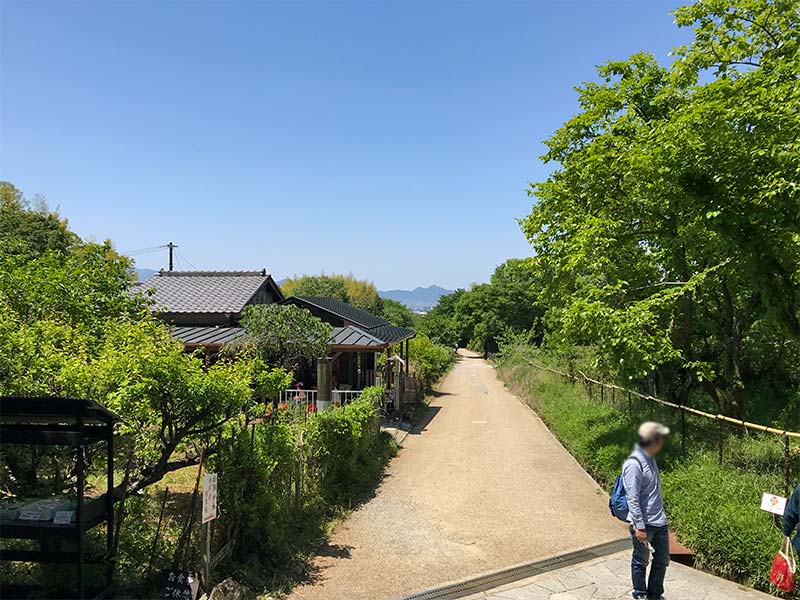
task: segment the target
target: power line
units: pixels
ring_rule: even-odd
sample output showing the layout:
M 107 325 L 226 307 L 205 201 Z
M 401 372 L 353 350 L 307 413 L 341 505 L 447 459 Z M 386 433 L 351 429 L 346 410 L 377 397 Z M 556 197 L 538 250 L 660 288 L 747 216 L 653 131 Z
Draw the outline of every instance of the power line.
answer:
M 175 251 L 176 256 L 180 258 L 183 262 L 187 263 L 193 270 L 198 271 L 199 269 L 194 265 L 183 255 L 176 252 Z
M 149 253 L 158 251 L 168 247 L 167 245 L 161 245 L 159 246 L 151 247 L 132 250 L 123 252 L 122 254 L 130 256 L 135 255 Z

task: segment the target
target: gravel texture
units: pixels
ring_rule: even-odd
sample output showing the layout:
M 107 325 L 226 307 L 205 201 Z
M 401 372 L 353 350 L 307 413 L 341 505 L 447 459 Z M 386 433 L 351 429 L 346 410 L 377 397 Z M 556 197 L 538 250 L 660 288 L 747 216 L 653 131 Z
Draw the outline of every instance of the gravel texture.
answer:
M 612 518 L 607 509 L 607 496 L 550 433 L 537 416 L 502 385 L 490 363 L 462 351 L 462 357 L 443 382 L 430 407 L 429 420 L 408 436 L 374 496 L 340 525 L 314 560 L 309 582 L 294 589 L 290 600 L 321 599 L 376 600 L 396 598 L 449 582 L 625 537 L 626 527 Z

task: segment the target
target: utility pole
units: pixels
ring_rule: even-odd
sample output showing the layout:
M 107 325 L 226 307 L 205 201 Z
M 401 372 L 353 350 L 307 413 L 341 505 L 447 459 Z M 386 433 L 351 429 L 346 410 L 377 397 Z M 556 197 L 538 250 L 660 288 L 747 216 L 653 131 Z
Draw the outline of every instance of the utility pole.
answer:
M 178 246 L 174 244 L 170 241 L 167 245 L 167 247 L 169 250 L 169 266 L 168 271 L 171 272 L 173 271 L 173 255 L 174 249 L 178 247 Z

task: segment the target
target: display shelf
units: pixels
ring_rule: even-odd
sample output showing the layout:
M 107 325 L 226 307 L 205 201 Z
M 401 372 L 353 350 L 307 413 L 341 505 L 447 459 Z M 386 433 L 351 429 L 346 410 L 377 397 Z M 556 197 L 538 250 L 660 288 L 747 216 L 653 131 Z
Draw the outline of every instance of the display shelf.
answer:
M 114 467 L 114 425 L 120 418 L 92 400 L 58 397 L 18 397 L 0 396 L 0 448 L 7 445 L 47 445 L 72 447 L 75 451 L 77 486 L 73 521 L 65 524 L 55 523 L 51 520 L 42 521 L 0 518 L 0 539 L 41 541 L 42 549 L 3 547 L 0 551 L 0 560 L 49 563 L 75 563 L 77 575 L 76 598 L 101 598 L 108 597 L 113 590 L 114 550 L 114 496 L 113 489 Z M 86 467 L 85 452 L 87 446 L 102 442 L 106 444 L 106 468 L 107 490 L 101 497 L 85 500 Z M 106 553 L 101 557 L 87 555 L 85 551 L 85 532 L 102 523 L 106 525 Z M 106 586 L 88 592 L 84 580 L 84 564 L 99 564 L 106 565 Z M 46 542 L 56 540 L 74 543 L 75 550 L 48 551 Z

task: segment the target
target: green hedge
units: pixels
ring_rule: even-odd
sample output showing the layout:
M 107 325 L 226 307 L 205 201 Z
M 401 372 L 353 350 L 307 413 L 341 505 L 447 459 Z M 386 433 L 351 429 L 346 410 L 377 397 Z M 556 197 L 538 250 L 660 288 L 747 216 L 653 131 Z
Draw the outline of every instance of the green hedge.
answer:
M 383 388 L 367 388 L 359 399 L 342 407 L 313 415 L 308 421 L 306 439 L 309 454 L 313 461 L 318 473 L 320 492 L 325 501 L 333 504 L 346 502 L 375 477 L 383 462 L 383 455 L 375 452 L 380 430 L 376 409 L 377 405 L 376 399 L 382 398 Z
M 220 569 L 216 579 L 232 574 L 256 589 L 279 591 L 290 588 L 293 581 L 304 568 L 304 562 L 312 547 L 325 537 L 331 520 L 346 511 L 374 485 L 388 460 L 397 449 L 393 437 L 380 431 L 376 406 L 383 393 L 382 388 L 368 388 L 360 398 L 342 407 L 316 413 L 281 409 L 273 420 L 246 428 L 240 425 L 231 429 L 222 439 L 221 450 L 210 467 L 219 473 L 220 526 L 237 536 L 238 544 L 232 561 Z
M 679 435 L 675 435 L 660 458 L 666 508 L 673 528 L 681 541 L 695 552 L 699 565 L 714 573 L 775 594 L 768 578 L 772 559 L 779 548 L 782 535 L 770 516 L 759 509 L 762 492 L 782 490 L 779 447 L 773 440 L 730 437 L 726 442 L 726 463 L 720 466 L 714 451 L 700 450 L 682 456 Z M 562 443 L 595 479 L 609 491 L 635 441 L 636 427 L 648 415 L 619 409 L 595 399 L 590 400 L 584 388 L 532 367 L 524 360 L 523 351 L 510 352 L 499 364 L 499 374 L 514 392 L 529 403 Z M 711 448 L 716 440 L 711 436 Z M 800 598 L 797 593 L 790 598 Z

